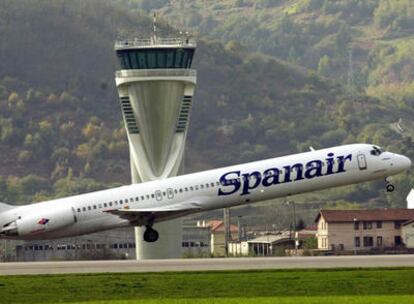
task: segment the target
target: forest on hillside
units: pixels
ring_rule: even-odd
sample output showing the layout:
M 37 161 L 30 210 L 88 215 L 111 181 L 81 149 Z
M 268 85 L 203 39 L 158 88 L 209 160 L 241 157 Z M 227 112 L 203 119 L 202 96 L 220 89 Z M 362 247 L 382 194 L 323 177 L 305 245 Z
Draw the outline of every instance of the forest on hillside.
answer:
M 248 50 L 265 54 L 314 70 L 321 76 L 335 79 L 347 85 L 348 89 L 384 99 L 389 99 L 401 106 L 406 103 L 413 106 L 414 92 L 413 73 L 414 61 L 410 53 L 414 46 L 414 2 L 410 0 L 300 0 L 296 1 L 284 0 L 227 0 L 218 2 L 211 0 L 176 1 L 162 0 L 153 1 L 145 0 L 117 0 L 123 5 L 134 11 L 146 12 L 154 11 L 176 26 L 197 32 L 204 37 L 220 40 L 224 44 L 235 40 Z
M 364 28 L 356 16 L 346 35 L 327 31 L 341 30 L 342 25 L 326 25 L 326 32 L 312 28 L 305 16 L 319 13 L 321 22 L 330 15 L 339 22 L 348 21 L 347 7 L 326 8 L 323 1 L 298 1 L 297 13 L 285 13 L 279 18 L 275 11 L 274 29 L 270 26 L 263 34 L 263 43 L 279 41 L 275 50 L 253 49 L 245 38 L 258 39 L 247 31 L 235 36 L 234 32 L 245 28 L 242 23 L 231 23 L 232 18 L 246 13 L 246 21 L 262 16 L 267 9 L 286 9 L 282 1 L 246 1 L 222 1 L 221 9 L 211 1 L 205 1 L 207 8 L 228 16 L 222 20 L 218 17 L 210 33 L 206 33 L 200 24 L 197 36 L 199 42 L 194 64 L 198 72 L 198 86 L 190 125 L 185 168 L 190 172 L 297 152 L 347 143 L 372 142 L 392 151 L 404 153 L 414 158 L 414 144 L 410 133 L 401 133 L 390 127 L 399 120 L 411 122 L 413 115 L 413 101 L 408 82 L 413 81 L 409 68 L 394 76 L 390 73 L 401 60 L 410 67 L 411 61 L 406 59 L 410 39 L 405 39 L 407 46 L 394 45 L 396 20 L 383 21 L 377 26 L 385 28 L 393 49 L 385 53 L 375 46 L 368 50 L 376 54 L 366 67 L 368 83 L 351 94 L 344 83 L 341 68 L 336 73 L 336 58 L 354 38 L 355 25 Z M 169 20 L 176 10 L 174 6 L 184 2 L 184 9 L 197 9 L 202 1 L 101 1 L 95 0 L 17 1 L 5 0 L 0 3 L 0 38 L 5 42 L 0 45 L 0 201 L 19 204 L 94 190 L 126 183 L 130 180 L 128 146 L 114 83 L 114 71 L 118 68 L 113 48 L 115 39 L 126 36 L 147 37 L 152 29 L 151 13 L 154 8 L 165 13 L 159 22 L 160 32 L 166 36 L 178 33 Z M 405 206 L 405 197 L 414 181 L 413 173 L 407 172 L 393 179 L 397 187 L 402 190 L 385 196 L 382 182 L 367 183 L 298 197 L 297 201 L 327 203 L 333 206 Z M 326 74 L 319 67 L 321 59 L 305 60 L 324 39 L 337 43 L 329 57 Z M 381 73 L 390 78 L 403 80 L 392 84 L 406 90 L 406 95 L 395 95 L 391 100 L 374 78 Z M 289 54 L 276 53 L 282 43 L 289 50 L 290 43 L 296 48 L 296 60 L 289 60 Z M 389 58 L 397 60 L 388 66 L 376 63 L 375 58 Z M 366 10 L 375 15 L 380 7 L 371 5 Z M 313 31 L 320 36 L 316 37 L 305 34 Z M 411 24 L 408 17 L 400 24 Z M 376 20 L 367 22 L 370 29 Z M 403 31 L 408 38 L 410 27 Z M 357 64 L 362 61 L 355 52 Z M 385 68 L 376 71 L 379 64 Z M 296 25 L 302 17 L 304 22 Z M 257 16 L 250 11 L 254 8 Z

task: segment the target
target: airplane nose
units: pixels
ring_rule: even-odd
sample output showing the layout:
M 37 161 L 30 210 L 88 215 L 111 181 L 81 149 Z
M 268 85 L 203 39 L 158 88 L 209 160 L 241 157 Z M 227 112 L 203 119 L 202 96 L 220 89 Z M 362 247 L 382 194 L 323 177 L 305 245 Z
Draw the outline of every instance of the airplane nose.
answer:
M 411 160 L 407 157 L 403 155 L 398 155 L 397 160 L 398 167 L 402 169 L 402 170 L 407 169 L 411 167 Z

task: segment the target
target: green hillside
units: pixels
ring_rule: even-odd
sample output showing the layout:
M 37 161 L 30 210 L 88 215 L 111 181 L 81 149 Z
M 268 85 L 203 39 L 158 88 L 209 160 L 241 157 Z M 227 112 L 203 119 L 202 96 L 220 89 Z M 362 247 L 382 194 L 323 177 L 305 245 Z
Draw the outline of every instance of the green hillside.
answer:
M 199 32 L 202 36 L 219 40 L 225 43 L 234 40 L 240 43 L 249 50 L 267 54 L 317 71 L 320 75 L 331 78 L 348 85 L 351 90 L 365 92 L 372 96 L 380 97 L 402 106 L 408 104 L 412 106 L 414 99 L 414 61 L 410 53 L 414 46 L 414 2 L 410 0 L 236 0 L 215 1 L 211 0 L 176 1 L 160 0 L 156 1 L 144 0 L 117 0 L 122 4 L 132 10 L 145 11 L 154 10 L 175 25 Z
M 127 143 L 114 84 L 114 72 L 117 68 L 113 48 L 114 39 L 120 35 L 146 36 L 151 29 L 151 19 L 141 14 L 132 14 L 108 1 L 39 1 L 4 1 L 0 2 L 0 37 L 5 43 L 0 44 L 0 173 L 0 199 L 7 202 L 20 203 L 87 191 L 129 182 L 129 160 Z M 371 142 L 392 150 L 414 156 L 412 138 L 396 131 L 389 126 L 401 118 L 406 121 L 413 117 L 413 110 L 404 103 L 399 107 L 362 93 L 350 97 L 338 83 L 319 76 L 314 72 L 271 56 L 251 53 L 235 41 L 224 44 L 200 36 L 195 62 L 198 73 L 198 85 L 189 134 L 186 168 L 188 172 L 308 150 L 310 146 L 320 148 L 344 143 Z M 403 206 L 405 197 L 414 179 L 410 172 L 395 178 L 398 193 L 385 196 L 381 182 L 348 187 L 305 196 L 297 200 L 354 202 L 380 206 Z M 165 35 L 173 34 L 173 29 L 160 22 L 160 31 Z

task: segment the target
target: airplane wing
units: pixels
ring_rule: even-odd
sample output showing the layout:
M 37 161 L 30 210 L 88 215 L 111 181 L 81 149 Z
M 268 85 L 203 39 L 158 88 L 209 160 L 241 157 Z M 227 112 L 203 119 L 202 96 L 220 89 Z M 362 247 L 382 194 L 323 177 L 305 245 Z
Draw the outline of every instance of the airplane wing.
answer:
M 106 210 L 105 212 L 113 214 L 130 221 L 139 225 L 146 222 L 149 218 L 155 222 L 158 222 L 164 220 L 170 219 L 187 214 L 191 213 L 197 210 L 202 210 L 200 202 L 194 201 L 190 202 L 186 202 L 163 206 L 152 207 L 134 208 L 122 208 L 118 209 Z

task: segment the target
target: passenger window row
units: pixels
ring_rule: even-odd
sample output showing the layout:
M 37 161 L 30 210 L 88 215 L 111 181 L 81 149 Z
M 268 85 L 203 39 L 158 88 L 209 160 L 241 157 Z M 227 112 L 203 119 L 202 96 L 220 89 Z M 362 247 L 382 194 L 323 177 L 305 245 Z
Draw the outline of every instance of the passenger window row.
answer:
M 151 198 L 155 199 L 155 195 L 154 193 L 148 194 L 135 197 L 135 199 L 133 198 L 122 200 L 107 203 L 90 205 L 79 208 L 77 208 L 77 213 L 83 212 L 100 209 L 104 208 L 120 206 L 129 202 L 131 203 L 136 202 L 147 200 Z M 220 182 L 213 182 L 209 183 L 192 186 L 177 189 L 173 189 L 175 194 L 192 191 L 198 191 L 199 189 L 212 188 L 220 185 Z M 163 196 L 167 196 L 167 194 L 164 190 L 162 193 Z
M 176 194 L 186 192 L 193 191 L 197 191 L 201 189 L 213 188 L 220 185 L 220 182 L 213 182 L 209 183 L 192 186 L 176 189 L 174 189 L 174 193 Z M 165 192 L 163 193 L 165 197 Z
M 69 244 L 59 244 L 54 246 L 46 244 L 44 245 L 39 245 L 37 244 L 25 246 L 18 246 L 15 248 L 23 249 L 26 251 L 38 251 L 61 250 L 72 250 L 81 249 L 85 250 L 94 249 L 105 249 L 108 247 L 112 249 L 126 249 L 130 248 L 131 249 L 136 247 L 135 243 L 115 243 L 111 244 L 97 243 Z

